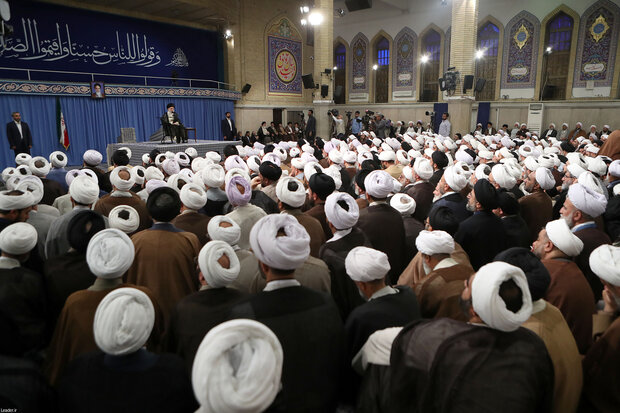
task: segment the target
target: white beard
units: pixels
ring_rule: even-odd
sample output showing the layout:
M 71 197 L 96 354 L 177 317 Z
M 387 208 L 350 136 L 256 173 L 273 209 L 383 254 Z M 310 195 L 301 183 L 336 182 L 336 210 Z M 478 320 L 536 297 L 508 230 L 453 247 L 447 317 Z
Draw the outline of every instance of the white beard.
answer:
M 427 275 L 432 271 L 430 267 L 424 262 L 423 263 L 423 268 L 426 275 Z

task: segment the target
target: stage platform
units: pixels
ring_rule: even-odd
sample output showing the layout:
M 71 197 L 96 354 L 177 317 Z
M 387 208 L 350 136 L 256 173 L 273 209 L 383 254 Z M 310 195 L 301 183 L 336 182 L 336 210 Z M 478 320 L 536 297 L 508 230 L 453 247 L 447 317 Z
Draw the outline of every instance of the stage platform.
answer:
M 225 146 L 231 144 L 240 144 L 240 141 L 235 142 L 227 141 L 199 140 L 195 142 L 191 138 L 188 143 L 178 144 L 171 144 L 169 143 L 163 144 L 156 142 L 118 143 L 108 144 L 106 150 L 107 159 L 109 160 L 115 150 L 121 147 L 128 147 L 132 152 L 132 156 L 130 160 L 131 165 L 142 165 L 142 155 L 146 153 L 150 153 L 153 149 L 157 149 L 163 153 L 167 151 L 177 152 L 181 152 L 190 147 L 195 148 L 200 156 L 204 157 L 206 152 L 211 151 L 216 151 L 221 154 Z

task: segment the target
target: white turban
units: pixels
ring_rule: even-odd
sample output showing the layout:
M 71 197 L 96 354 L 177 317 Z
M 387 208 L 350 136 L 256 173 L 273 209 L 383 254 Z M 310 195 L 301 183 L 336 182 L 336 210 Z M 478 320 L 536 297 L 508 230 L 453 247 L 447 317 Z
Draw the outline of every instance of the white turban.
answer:
M 502 188 L 509 190 L 513 188 L 516 184 L 516 180 L 509 172 L 506 166 L 502 164 L 495 164 L 491 170 L 494 179 L 498 184 Z
M 83 155 L 83 160 L 87 165 L 91 166 L 95 166 L 99 165 L 102 161 L 103 157 L 101 153 L 95 150 L 90 149 L 86 151 Z
M 0 232 L 0 250 L 11 255 L 21 255 L 30 252 L 37 244 L 37 231 L 31 224 L 23 222 L 18 222 L 8 226 Z
M 582 241 L 575 235 L 571 231 L 564 219 L 558 219 L 547 223 L 545 227 L 549 240 L 562 252 L 569 257 L 574 257 L 580 254 L 584 246 Z
M 617 287 L 620 287 L 620 247 L 607 244 L 604 244 L 595 249 L 591 254 L 589 258 L 589 264 L 591 269 L 598 277 L 611 284 Z
M 607 174 L 607 165 L 602 158 L 598 157 L 596 158 L 592 158 L 588 157 L 587 160 L 588 165 L 588 169 L 592 172 L 597 174 L 600 178 Z
M 247 160 L 247 164 L 250 170 L 258 174 L 261 162 L 261 161 L 259 157 L 255 155 L 251 155 Z
M 125 151 L 128 158 L 131 159 L 132 155 L 132 152 L 130 148 L 126 146 L 118 148 L 118 150 L 122 150 Z
M 379 160 L 382 161 L 395 161 L 396 159 L 396 153 L 390 150 L 383 150 L 379 155 Z
M 97 277 L 107 279 L 119 278 L 129 269 L 133 262 L 135 253 L 134 245 L 128 235 L 118 229 L 110 228 L 101 231 L 94 235 L 89 242 L 86 254 L 86 261 L 91 272 Z
M 412 215 L 415 211 L 416 207 L 416 203 L 414 199 L 410 196 L 406 194 L 402 193 L 396 193 L 390 200 L 390 206 L 397 210 L 400 214 L 404 216 L 408 216 Z
M 241 169 L 247 172 L 249 171 L 247 164 L 243 161 L 241 157 L 237 155 L 232 155 L 225 159 L 224 166 L 227 171 L 232 169 L 235 168 Z
M 134 353 L 144 346 L 150 336 L 155 320 L 155 310 L 150 298 L 142 291 L 136 288 L 119 288 L 108 293 L 99 304 L 96 311 L 93 324 L 94 338 L 97 345 L 104 353 L 117 356 Z
M 604 213 L 607 205 L 607 200 L 605 196 L 579 183 L 575 183 L 569 187 L 568 193 L 567 197 L 576 208 L 593 218 L 597 217 Z
M 0 191 L 0 210 L 7 211 L 24 209 L 30 207 L 34 205 L 34 199 L 32 193 L 26 191 L 22 194 L 18 195 L 8 195 L 8 191 Z
M 393 180 L 392 176 L 388 173 L 382 170 L 374 170 L 367 175 L 364 181 L 364 184 L 367 194 L 374 198 L 381 199 L 387 198 L 388 195 L 394 191 L 394 187 Z
M 537 158 L 537 160 L 540 166 L 546 168 L 550 169 L 554 167 L 554 162 L 553 158 L 548 155 L 543 155 Z
M 474 175 L 475 175 L 476 179 L 488 179 L 491 172 L 491 168 L 486 164 L 481 164 L 476 167 Z
M 200 171 L 208 165 L 214 163 L 211 161 L 201 157 L 196 157 L 192 160 L 191 165 L 191 169 L 196 173 L 200 172 Z
M 338 165 L 342 165 L 344 161 L 343 156 L 338 150 L 331 150 L 328 156 L 330 161 Z
M 525 158 L 524 163 L 524 165 L 528 170 L 533 172 L 537 170 L 540 166 L 537 161 L 537 160 L 530 156 L 530 157 Z
M 162 162 L 162 168 L 165 174 L 169 176 L 177 174 L 180 172 L 180 167 L 178 163 L 173 159 L 167 159 Z
M 281 345 L 276 336 L 269 328 L 259 322 L 247 319 L 237 319 L 222 323 L 210 330 L 204 338 L 197 350 L 192 369 L 192 381 L 194 393 L 201 406 L 196 413 L 231 413 L 262 412 L 272 404 L 281 388 L 281 377 L 283 361 L 283 353 Z
M 326 198 L 324 209 L 327 220 L 338 230 L 342 230 L 352 228 L 357 222 L 359 218 L 359 207 L 356 201 L 350 194 L 342 192 L 334 192 Z M 344 203 L 347 207 L 347 209 L 340 205 L 340 203 Z
M 346 272 L 353 281 L 362 282 L 369 282 L 385 278 L 391 267 L 387 255 L 383 252 L 367 247 L 360 246 L 352 249 L 347 255 L 345 261 Z
M 536 180 L 540 186 L 544 190 L 548 190 L 552 189 L 555 185 L 555 179 L 549 169 L 545 167 L 540 167 L 535 172 L 536 176 Z
M 594 191 L 604 195 L 607 197 L 608 193 L 607 189 L 603 185 L 600 179 L 594 176 L 591 172 L 587 171 L 583 173 L 578 177 L 578 183 Z
M 32 175 L 32 171 L 28 165 L 20 165 L 15 168 L 15 175 L 25 176 L 26 175 Z
M 318 172 L 323 172 L 324 169 L 322 167 L 318 162 L 313 161 L 311 162 L 307 162 L 304 167 L 303 171 L 305 179 L 309 182 L 309 181 L 312 176 L 313 175 Z
M 24 153 L 20 153 L 15 157 L 15 161 L 16 165 L 24 165 L 28 166 L 31 159 L 32 159 L 31 155 Z
M 148 194 L 149 194 L 158 188 L 167 186 L 166 182 L 162 180 L 156 179 L 152 179 L 147 182 L 145 187 Z
M 143 185 L 145 180 L 145 169 L 143 166 L 137 165 L 138 166 L 133 166 L 130 171 L 132 177 L 135 183 L 139 185 Z
M 567 169 L 574 178 L 579 178 L 579 176 L 583 173 L 587 171 L 580 166 L 581 165 L 571 163 L 567 165 Z
M 25 176 L 20 178 L 15 176 L 12 180 L 19 179 L 19 180 L 16 184 L 14 189 L 24 192 L 30 192 L 32 196 L 32 202 L 34 206 L 40 203 L 44 195 L 44 187 L 43 183 L 39 177 L 33 176 Z M 11 181 L 6 185 L 10 188 Z
M 462 190 L 467 184 L 468 179 L 462 169 L 454 166 L 448 166 L 444 171 L 443 175 L 447 184 L 453 191 L 458 192 Z
M 201 272 L 207 283 L 210 287 L 217 288 L 226 287 L 236 280 L 239 274 L 240 268 L 240 262 L 232 247 L 226 241 L 215 240 L 207 243 L 201 250 L 198 257 L 198 262 Z M 223 255 L 226 255 L 230 263 L 228 268 L 223 267 L 218 261 Z
M 489 327 L 500 331 L 509 332 L 517 330 L 532 314 L 532 301 L 527 280 L 523 271 L 519 268 L 500 261 L 487 264 L 481 267 L 476 274 L 471 285 L 472 304 L 474 310 Z M 512 279 L 522 292 L 522 304 L 520 309 L 515 313 L 506 308 L 506 304 L 499 294 L 501 283 Z
M 38 156 L 31 159 L 29 163 L 29 167 L 33 175 L 40 177 L 45 177 L 49 172 L 51 168 L 51 165 L 45 157 Z M 41 164 L 41 166 L 36 166 L 37 163 Z
M 422 230 L 419 234 L 415 241 L 417 250 L 423 254 L 430 256 L 438 254 L 451 254 L 454 250 L 455 246 L 453 237 L 446 232 L 437 230 L 433 231 Z
M 91 178 L 85 175 L 80 175 L 73 179 L 70 185 L 69 190 L 70 197 L 78 204 L 86 205 L 90 205 L 96 202 L 99 197 L 100 189 L 97 182 L 96 182 Z
M 109 227 L 119 229 L 125 233 L 130 234 L 136 231 L 140 224 L 140 218 L 138 212 L 132 207 L 128 205 L 118 205 L 111 210 L 108 216 L 109 223 Z
M 156 167 L 152 166 L 149 166 L 145 171 L 145 179 L 147 182 L 151 180 L 164 180 L 165 177 L 162 171 Z
M 289 154 L 291 158 L 294 158 L 299 156 L 301 152 L 300 148 L 296 147 L 294 147 L 290 149 Z
M 190 159 L 188 155 L 183 152 L 179 152 L 175 154 L 174 159 L 181 167 L 189 167 L 190 165 Z
M 225 242 L 234 247 L 239 242 L 241 231 L 240 226 L 234 221 L 224 215 L 218 215 L 209 220 L 207 229 L 209 237 L 213 240 L 220 240 Z M 225 227 L 220 225 L 227 222 L 230 226 Z
M 184 151 L 186 154 L 192 158 L 196 158 L 198 155 L 198 153 L 196 149 L 192 147 L 189 147 L 184 150 Z
M 248 185 L 251 181 L 251 177 L 250 176 L 245 170 L 237 168 L 232 168 L 234 169 L 229 170 L 226 172 L 224 180 L 225 180 L 225 184 L 227 187 L 229 183 L 232 178 L 236 176 L 239 176 L 248 182 Z
M 211 164 L 203 168 L 200 173 L 201 173 L 202 179 L 205 185 L 210 188 L 220 188 L 224 183 L 226 174 L 223 167 L 218 164 Z
M 610 163 L 608 170 L 609 174 L 616 177 L 620 177 L 620 159 L 617 159 Z
M 68 161 L 66 154 L 60 151 L 55 151 L 50 154 L 49 159 L 49 160 L 51 164 L 54 168 L 62 168 L 66 166 Z
M 280 270 L 294 270 L 303 265 L 310 253 L 310 238 L 304 227 L 299 223 L 295 217 L 287 214 L 272 214 L 264 217 L 257 221 L 251 230 L 249 239 L 252 249 L 258 260 L 275 269 Z M 283 231 L 285 235 L 279 236 L 279 231 Z
M 280 157 L 276 154 L 272 152 L 265 154 L 262 159 L 262 162 L 268 161 L 272 163 L 273 163 L 279 167 L 281 166 L 281 161 Z
M 181 189 L 180 194 L 180 198 L 183 205 L 189 209 L 194 210 L 199 210 L 204 207 L 207 202 L 207 195 L 202 187 L 194 183 L 186 183 Z
M 124 166 L 119 166 L 114 168 L 110 174 L 110 182 L 117 190 L 126 192 L 130 190 L 134 186 L 135 182 L 135 178 L 131 177 L 131 171 L 128 167 Z M 122 171 L 126 171 L 129 175 L 129 179 L 125 180 L 120 177 L 119 174 Z
M 415 172 L 421 179 L 426 181 L 431 178 L 433 174 L 433 170 L 431 162 L 427 158 L 419 157 L 415 159 L 413 168 Z
M 470 154 L 463 150 L 458 150 L 455 155 L 455 159 L 458 161 L 463 162 L 469 165 L 473 165 L 474 159 Z
M 332 178 L 334 182 L 335 186 L 335 190 L 337 191 L 341 188 L 342 184 L 342 175 L 341 177 L 340 171 L 336 166 L 332 165 L 328 166 L 330 167 L 324 169 L 323 172 Z
M 306 195 L 305 188 L 302 182 L 296 178 L 292 177 L 284 177 L 279 179 L 276 188 L 276 196 L 281 202 L 295 208 L 301 207 L 306 202 Z M 290 189 L 294 187 L 296 189 Z
M 214 151 L 210 151 L 205 154 L 205 158 L 212 160 L 215 163 L 219 163 L 221 160 L 221 155 L 218 153 Z

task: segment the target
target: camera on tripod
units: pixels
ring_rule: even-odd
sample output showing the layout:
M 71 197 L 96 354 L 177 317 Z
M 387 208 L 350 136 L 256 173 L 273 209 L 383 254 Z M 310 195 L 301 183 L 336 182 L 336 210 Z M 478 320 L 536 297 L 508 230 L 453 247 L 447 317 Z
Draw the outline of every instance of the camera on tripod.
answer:
M 332 116 L 337 117 L 339 115 L 339 111 L 336 109 L 330 109 L 332 110 L 328 110 L 327 114 L 328 116 Z

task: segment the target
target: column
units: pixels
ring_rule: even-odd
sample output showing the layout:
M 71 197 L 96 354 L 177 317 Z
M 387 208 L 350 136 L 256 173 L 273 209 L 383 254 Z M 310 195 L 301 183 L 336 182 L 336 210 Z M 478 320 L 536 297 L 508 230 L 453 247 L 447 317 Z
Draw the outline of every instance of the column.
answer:
M 314 66 L 313 75 L 315 83 L 319 83 L 319 89 L 315 90 L 313 99 L 314 109 L 314 113 L 317 123 L 317 136 L 326 139 L 329 137 L 331 123 L 326 113 L 333 106 L 333 73 L 329 74 L 325 74 L 325 69 L 332 69 L 333 65 L 333 0 L 315 0 L 315 5 L 312 11 L 321 13 L 323 20 L 321 24 L 314 26 Z M 321 85 L 329 85 L 328 95 L 324 98 L 321 95 Z
M 450 59 L 450 66 L 460 73 L 460 84 L 452 97 L 448 97 L 449 109 L 452 128 L 452 134 L 459 132 L 463 134 L 471 132 L 471 118 L 472 104 L 475 99 L 473 88 L 463 93 L 464 75 L 475 75 L 475 55 L 477 40 L 477 32 L 479 0 L 452 0 L 452 6 Z

